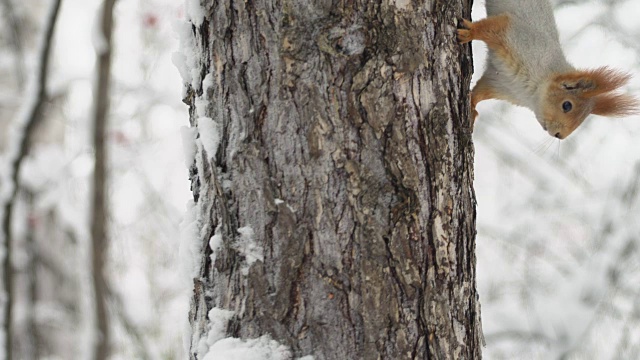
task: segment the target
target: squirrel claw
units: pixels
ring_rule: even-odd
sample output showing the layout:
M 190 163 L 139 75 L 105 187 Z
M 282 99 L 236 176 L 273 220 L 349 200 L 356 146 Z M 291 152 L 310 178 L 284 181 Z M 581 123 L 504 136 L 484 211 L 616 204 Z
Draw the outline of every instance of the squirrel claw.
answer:
M 461 29 L 457 29 L 457 37 L 459 42 L 463 44 L 465 44 L 473 40 L 473 36 L 472 32 L 473 24 L 470 20 L 462 19 L 462 24 L 463 28 Z
M 458 29 L 457 32 L 457 38 L 460 43 L 464 44 L 469 43 L 472 39 L 472 35 L 470 30 L 462 29 Z

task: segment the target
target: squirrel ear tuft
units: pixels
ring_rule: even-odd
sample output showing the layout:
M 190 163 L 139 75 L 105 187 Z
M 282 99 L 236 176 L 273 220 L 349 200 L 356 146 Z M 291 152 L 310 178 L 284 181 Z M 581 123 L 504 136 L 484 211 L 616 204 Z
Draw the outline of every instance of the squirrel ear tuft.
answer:
M 566 90 L 574 92 L 580 92 L 582 96 L 588 97 L 592 97 L 615 90 L 627 83 L 631 76 L 627 73 L 604 66 L 599 68 L 588 70 L 581 70 L 557 75 L 554 80 L 559 82 Z
M 590 97 L 595 96 L 616 90 L 627 83 L 631 77 L 628 73 L 606 67 L 600 67 L 600 68 L 584 71 L 589 75 L 587 75 L 595 84 L 594 89 L 585 93 L 585 96 Z M 613 96 L 611 99 L 615 98 L 617 97 Z
M 552 80 L 557 84 L 563 89 L 572 92 L 581 92 L 590 91 L 595 89 L 596 85 L 587 72 L 583 71 L 576 71 L 572 72 L 559 74 Z
M 640 114 L 640 108 L 638 99 L 625 94 L 617 94 L 604 94 L 598 95 L 593 98 L 594 102 L 594 106 L 592 112 L 590 113 L 603 116 L 618 117 Z

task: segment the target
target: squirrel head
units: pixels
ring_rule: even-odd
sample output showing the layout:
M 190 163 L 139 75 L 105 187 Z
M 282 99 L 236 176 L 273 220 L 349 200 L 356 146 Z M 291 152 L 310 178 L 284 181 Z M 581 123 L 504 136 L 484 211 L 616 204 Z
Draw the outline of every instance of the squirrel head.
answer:
M 543 90 L 538 118 L 543 127 L 552 136 L 563 139 L 570 135 L 583 121 L 590 114 L 619 117 L 638 113 L 638 103 L 636 99 L 628 95 L 619 93 L 615 91 L 628 82 L 630 75 L 607 67 L 596 68 L 598 69 L 580 70 L 553 75 Z

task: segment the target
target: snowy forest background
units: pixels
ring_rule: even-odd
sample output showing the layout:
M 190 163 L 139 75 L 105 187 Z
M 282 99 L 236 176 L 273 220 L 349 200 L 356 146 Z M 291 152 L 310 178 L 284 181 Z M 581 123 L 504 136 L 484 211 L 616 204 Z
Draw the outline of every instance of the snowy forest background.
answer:
M 546 135 L 529 111 L 494 100 L 480 104 L 474 135 L 476 150 L 475 188 L 478 202 L 478 279 L 487 359 L 638 359 L 640 355 L 640 143 L 640 117 L 616 120 L 592 117 L 568 140 L 559 141 Z M 115 19 L 112 105 L 108 131 L 109 167 L 109 304 L 115 359 L 180 359 L 183 353 L 182 334 L 185 327 L 190 280 L 182 274 L 179 254 L 180 224 L 190 192 L 181 139 L 181 128 L 188 125 L 187 107 L 182 102 L 182 79 L 171 59 L 178 46 L 177 30 L 185 20 L 184 2 L 168 0 L 121 0 L 116 4 Z M 91 125 L 96 49 L 100 47 L 95 30 L 100 0 L 63 0 L 54 39 L 44 115 L 19 178 L 19 194 L 13 221 L 15 232 L 13 263 L 16 269 L 14 340 L 17 354 L 45 359 L 84 359 L 91 348 L 92 322 L 89 245 L 89 195 L 93 164 Z M 635 76 L 628 89 L 636 94 L 640 89 L 640 5 L 637 0 L 555 0 L 560 37 L 570 62 L 579 67 L 611 66 L 630 71 Z M 30 100 L 26 87 L 37 63 L 38 41 L 50 0 L 0 0 L 0 145 L 5 153 L 20 106 Z M 485 55 L 484 44 L 474 44 L 476 77 L 481 74 Z M 484 1 L 475 1 L 474 18 L 484 17 Z M 6 156 L 0 163 L 6 170 Z

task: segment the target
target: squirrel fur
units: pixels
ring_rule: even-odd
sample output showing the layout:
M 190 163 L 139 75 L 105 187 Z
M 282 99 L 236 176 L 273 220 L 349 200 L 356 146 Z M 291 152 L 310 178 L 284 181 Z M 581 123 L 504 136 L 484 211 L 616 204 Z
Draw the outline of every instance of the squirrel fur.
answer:
M 566 138 L 580 125 L 589 114 L 619 117 L 638 113 L 637 99 L 616 91 L 628 82 L 630 75 L 607 67 L 585 70 L 578 70 L 568 63 L 562 50 L 551 4 L 548 0 L 486 0 L 487 18 L 474 22 L 463 20 L 464 29 L 458 29 L 458 40 L 463 44 L 477 39 L 488 44 L 489 54 L 485 72 L 472 91 L 471 96 L 472 115 L 474 120 L 478 114 L 475 108 L 478 102 L 489 99 L 500 99 L 531 109 L 542 126 L 550 135 L 560 139 Z

